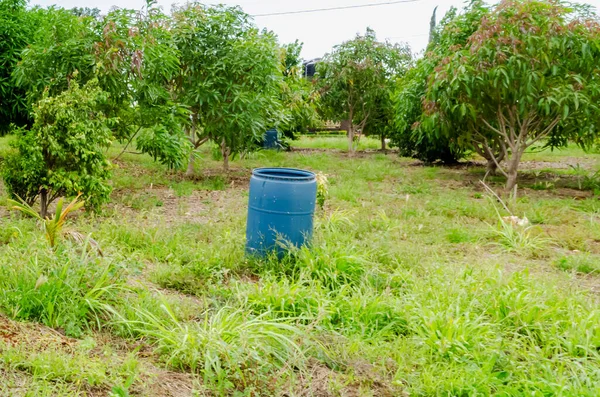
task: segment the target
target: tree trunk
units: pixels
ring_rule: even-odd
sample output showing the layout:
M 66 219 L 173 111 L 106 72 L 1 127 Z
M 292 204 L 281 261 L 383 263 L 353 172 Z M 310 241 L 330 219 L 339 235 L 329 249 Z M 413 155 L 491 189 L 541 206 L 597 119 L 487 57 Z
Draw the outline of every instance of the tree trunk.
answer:
M 351 125 L 348 131 L 348 152 L 349 156 L 353 156 L 354 152 L 354 148 L 353 144 L 354 138 L 354 129 L 352 125 Z
M 506 192 L 510 193 L 514 190 L 517 185 L 518 175 L 518 169 L 522 155 L 525 149 L 526 148 L 519 148 L 513 153 L 511 155 L 507 162 L 508 166 L 506 170 L 507 176 L 507 180 L 505 188 Z
M 188 177 L 193 175 L 194 173 L 194 162 L 195 158 L 194 154 L 194 150 L 193 148 L 191 152 L 190 152 L 188 164 L 187 169 L 185 175 L 188 176 Z
M 495 161 L 494 160 L 490 158 L 491 159 L 487 159 L 486 168 L 486 175 L 490 175 L 495 176 L 496 174 L 497 168 L 498 168 Z
M 194 151 L 197 146 L 196 145 L 196 136 L 194 124 L 192 122 L 192 126 L 190 128 L 188 133 L 189 137 L 192 147 L 192 149 L 190 153 L 189 158 L 187 169 L 185 175 L 188 176 L 192 176 L 194 173 Z
M 354 129 L 353 117 L 354 117 L 353 109 L 351 106 L 349 112 L 348 117 L 348 154 L 351 158 L 352 157 L 354 153 L 354 148 L 353 144 L 355 132 Z
M 225 172 L 229 172 L 229 154 L 226 150 L 225 153 L 223 155 L 223 160 L 224 160 L 223 164 L 223 168 Z
M 343 130 L 347 132 L 349 131 L 350 121 L 351 120 L 346 119 L 345 120 L 341 120 L 340 125 L 341 130 Z
M 40 214 L 42 218 L 46 218 L 48 210 L 48 194 L 47 189 L 43 188 L 42 188 L 40 192 Z
M 385 137 L 382 133 L 381 136 L 381 150 L 384 151 L 386 150 L 386 146 Z
M 489 143 L 482 143 L 474 142 L 473 147 L 478 154 L 486 160 L 486 175 L 496 175 L 498 168 L 497 164 L 503 161 L 505 156 L 504 152 L 499 148 L 490 146 Z
M 509 171 L 505 189 L 507 193 L 508 193 L 512 192 L 515 187 L 517 183 L 517 177 L 518 175 L 516 170 L 514 171 Z
M 225 172 L 229 172 L 229 161 L 230 149 L 227 147 L 225 139 L 223 139 L 221 145 L 221 149 L 223 157 L 223 168 Z

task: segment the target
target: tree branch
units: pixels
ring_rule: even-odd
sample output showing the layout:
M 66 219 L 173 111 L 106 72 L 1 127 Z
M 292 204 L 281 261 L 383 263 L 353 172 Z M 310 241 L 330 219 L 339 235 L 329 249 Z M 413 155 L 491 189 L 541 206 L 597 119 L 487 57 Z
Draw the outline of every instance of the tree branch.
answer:
M 515 115 L 517 124 L 520 129 L 523 127 L 523 123 L 522 123 L 518 112 L 516 108 L 516 105 L 513 105 L 513 111 Z
M 549 135 L 552 130 L 560 121 L 560 116 L 558 116 L 536 137 L 525 147 L 528 147 L 532 145 L 536 142 L 543 138 L 544 138 Z
M 489 155 L 492 159 L 496 165 L 498 169 L 504 176 L 508 178 L 508 174 L 503 168 L 500 164 L 498 160 L 491 150 L 488 144 L 486 143 L 484 143 L 486 149 Z
M 496 157 L 489 146 L 485 137 L 480 134 L 478 134 L 482 139 L 481 144 L 486 152 L 487 152 L 489 157 L 493 160 L 498 169 L 505 177 L 509 177 L 508 176 L 507 172 L 503 169 Z
M 516 118 L 514 113 L 510 106 L 508 106 L 509 119 L 507 120 L 503 113 L 501 113 L 501 117 L 503 117 L 504 121 L 508 121 L 509 124 L 510 138 L 508 141 L 509 145 L 513 151 L 517 149 L 519 146 L 519 140 L 517 135 L 515 131 Z
M 504 134 L 499 130 L 489 124 L 486 120 L 482 118 L 481 120 L 488 128 L 497 133 L 504 136 Z
M 497 193 L 492 190 L 484 181 L 480 181 L 480 182 L 488 192 L 489 192 L 494 196 L 495 196 L 497 200 L 501 203 L 505 210 L 512 216 L 514 215 L 506 205 L 503 200 L 499 197 Z
M 60 191 L 56 191 L 52 196 L 48 196 L 50 197 L 47 202 L 48 207 L 52 202 L 53 202 L 59 197 L 61 192 Z
M 118 160 L 125 152 L 132 141 L 142 128 L 143 127 L 139 126 L 135 133 L 132 135 L 123 149 L 119 154 L 114 160 Z
M 487 155 L 483 148 L 479 146 L 481 143 L 475 140 L 472 141 L 476 144 L 473 145 L 474 149 L 481 157 L 486 158 Z
M 194 149 L 196 149 L 205 143 L 209 140 L 209 137 L 205 137 L 193 143 L 194 145 Z
M 508 142 L 510 141 L 508 134 L 506 134 L 506 130 L 502 114 L 500 113 L 498 118 L 501 126 L 502 130 L 496 128 L 489 124 L 485 119 L 481 119 L 484 124 L 490 129 L 500 135 Z M 486 138 L 482 136 L 485 141 Z

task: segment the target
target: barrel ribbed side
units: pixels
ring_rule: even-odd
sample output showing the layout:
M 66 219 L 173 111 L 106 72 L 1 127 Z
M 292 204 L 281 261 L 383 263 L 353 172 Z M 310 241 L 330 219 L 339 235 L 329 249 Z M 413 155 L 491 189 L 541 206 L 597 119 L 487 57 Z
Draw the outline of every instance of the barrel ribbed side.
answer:
M 312 236 L 317 187 L 315 175 L 308 171 L 285 168 L 264 168 L 254 170 L 250 183 L 247 228 L 246 234 L 247 240 L 246 250 L 249 255 L 263 255 L 270 251 L 283 252 L 282 245 L 291 244 L 298 247 L 307 244 Z

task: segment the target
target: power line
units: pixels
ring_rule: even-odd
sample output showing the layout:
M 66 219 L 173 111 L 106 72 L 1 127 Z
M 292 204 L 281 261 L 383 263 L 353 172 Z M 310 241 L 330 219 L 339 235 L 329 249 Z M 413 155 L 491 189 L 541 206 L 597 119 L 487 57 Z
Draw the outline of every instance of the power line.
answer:
M 404 3 L 410 3 L 419 2 L 423 0 L 397 0 L 395 1 L 391 1 L 379 3 L 371 4 L 367 4 L 344 6 L 340 6 L 336 7 L 315 9 L 301 10 L 282 12 L 269 13 L 263 14 L 257 14 L 251 16 L 253 17 L 261 17 L 272 16 L 287 15 L 296 14 L 311 13 L 329 11 L 350 9 L 372 7 L 390 5 Z

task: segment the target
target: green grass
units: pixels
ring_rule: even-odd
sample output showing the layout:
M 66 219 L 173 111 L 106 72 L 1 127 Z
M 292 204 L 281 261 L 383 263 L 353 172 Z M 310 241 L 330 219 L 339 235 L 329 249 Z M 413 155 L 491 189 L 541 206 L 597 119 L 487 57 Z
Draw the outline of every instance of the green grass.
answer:
M 67 242 L 55 252 L 47 246 L 47 242 L 38 238 L 39 231 L 30 231 L 25 234 L 17 227 L 2 252 L 3 263 L 20 265 L 0 266 L 0 310 L 16 319 L 37 321 L 50 327 L 63 329 L 68 336 L 80 336 L 91 327 L 102 321 L 106 305 L 111 304 L 123 283 L 120 265 L 110 260 L 102 260 L 94 254 L 90 255 L 84 250 L 79 252 Z
M 564 160 L 570 157 L 576 165 L 578 160 L 582 162 L 582 163 L 589 162 L 596 164 L 598 163 L 598 150 L 595 148 L 588 151 L 585 151 L 576 145 L 571 143 L 567 147 L 550 150 L 551 149 L 542 150 L 538 147 L 530 147 L 523 156 L 523 161 L 535 161 L 554 162 Z
M 544 236 L 543 231 L 539 226 L 529 225 L 515 225 L 501 218 L 500 217 L 497 228 L 491 228 L 496 241 L 496 245 L 509 252 L 513 251 L 523 254 L 528 254 L 536 256 L 543 256 L 546 249 L 552 242 L 548 237 Z
M 330 136 L 326 137 L 302 135 L 298 140 L 289 141 L 292 148 L 321 149 L 335 149 L 343 151 L 348 151 L 348 139 L 344 136 Z M 358 145 L 357 150 L 376 150 L 381 148 L 381 143 L 379 139 L 367 137 L 362 137 Z
M 414 161 L 380 153 L 348 158 L 344 152 L 259 152 L 231 161 L 232 173 L 224 175 L 208 147 L 201 149 L 195 178 L 185 178 L 182 172 L 166 170 L 146 156 L 125 154 L 114 169 L 112 202 L 99 214 L 74 216 L 65 228 L 94 237 L 104 256 L 72 240 L 62 239 L 56 251 L 50 250 L 36 221 L 0 209 L 0 314 L 0 365 L 0 395 L 167 395 L 162 386 L 174 384 L 191 394 L 228 395 L 372 395 L 459 396 L 486 395 L 553 395 L 592 396 L 600 394 L 600 310 L 597 305 L 600 206 L 594 198 L 573 199 L 560 189 L 524 190 L 516 201 L 507 203 L 515 216 L 527 216 L 534 226 L 520 228 L 498 220 L 507 215 L 474 181 L 484 170 L 413 166 Z M 294 250 L 284 258 L 249 259 L 244 257 L 247 183 L 252 167 L 285 166 L 321 171 L 328 176 L 330 197 L 317 213 L 312 247 Z M 344 150 L 346 141 L 342 138 L 301 138 L 306 147 L 328 146 Z M 541 154 L 534 161 L 561 161 L 552 153 Z M 568 158 L 582 155 L 569 147 Z M 363 148 L 379 148 L 375 139 Z M 495 189 L 503 184 L 500 179 L 490 182 Z M 115 157 L 119 148 L 111 148 L 109 155 Z
M 558 268 L 567 271 L 574 271 L 579 273 L 595 275 L 600 275 L 600 259 L 597 255 L 583 254 L 576 254 L 559 258 L 555 263 Z

